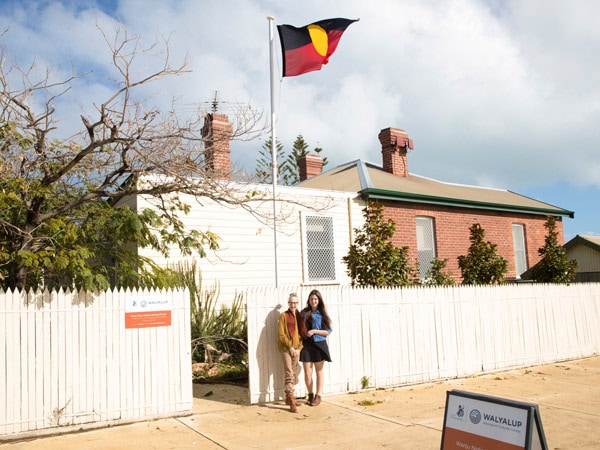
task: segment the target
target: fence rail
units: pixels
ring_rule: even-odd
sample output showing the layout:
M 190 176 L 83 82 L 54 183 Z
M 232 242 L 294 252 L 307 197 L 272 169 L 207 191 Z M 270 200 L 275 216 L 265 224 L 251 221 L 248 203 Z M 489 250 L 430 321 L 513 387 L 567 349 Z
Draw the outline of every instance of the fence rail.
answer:
M 328 339 L 333 362 L 325 366 L 325 394 L 342 393 L 361 389 L 363 377 L 369 380 L 369 387 L 389 387 L 529 366 L 595 355 L 600 349 L 600 283 L 565 285 L 547 285 L 531 284 L 496 286 L 384 289 L 356 289 L 326 286 L 319 288 L 332 318 L 334 331 Z M 304 304 L 312 287 L 285 289 L 266 288 L 250 290 L 247 295 L 250 374 L 250 402 L 257 403 L 281 399 L 283 395 L 283 369 L 277 349 L 277 321 L 280 313 L 287 308 L 287 293 L 296 290 Z M 301 375 L 296 394 L 305 393 Z
M 189 292 L 185 291 L 110 291 L 98 293 L 80 292 L 0 292 L 0 361 L 4 362 L 0 375 L 0 424 L 0 435 L 11 435 L 79 425 L 92 422 L 97 424 L 135 421 L 151 417 L 176 415 L 192 410 Z M 166 298 L 172 306 L 170 326 L 125 328 L 125 301 Z

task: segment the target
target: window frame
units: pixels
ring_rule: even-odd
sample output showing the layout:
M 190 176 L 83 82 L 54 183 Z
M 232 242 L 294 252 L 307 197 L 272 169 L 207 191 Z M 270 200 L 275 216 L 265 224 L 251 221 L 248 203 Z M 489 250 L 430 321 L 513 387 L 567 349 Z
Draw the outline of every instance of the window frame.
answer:
M 511 224 L 511 232 L 513 244 L 513 252 L 515 272 L 515 278 L 520 279 L 523 273 L 528 270 L 527 246 L 526 235 L 526 228 L 525 223 L 515 222 Z M 517 249 L 517 243 L 515 233 L 516 229 L 520 230 L 520 236 L 518 236 L 522 243 L 522 249 Z M 523 270 L 519 272 L 519 265 L 523 265 Z
M 423 282 L 425 279 L 425 275 L 431 266 L 432 261 L 437 258 L 437 243 L 435 227 L 435 218 L 431 216 L 417 215 L 415 218 L 415 229 L 417 245 L 417 259 L 419 270 L 419 277 Z M 419 244 L 419 238 L 420 234 L 419 229 L 420 228 L 419 223 L 424 223 L 422 222 L 426 221 L 428 225 L 429 230 L 426 230 L 427 234 L 431 236 L 431 249 L 421 250 Z M 431 252 L 432 256 L 429 262 L 429 267 L 423 271 L 420 255 L 421 251 L 427 251 Z
M 318 214 L 311 212 L 302 211 L 300 214 L 302 250 L 302 278 L 304 284 L 339 284 L 340 274 L 340 269 L 338 261 L 338 255 L 336 233 L 336 219 L 331 215 Z M 309 218 L 313 218 L 317 220 L 321 219 L 330 221 L 331 227 L 331 238 L 330 247 L 331 262 L 333 270 L 333 278 L 311 278 L 309 274 L 313 271 L 310 265 L 312 260 L 309 254 L 309 239 L 308 234 L 309 230 L 309 226 L 308 222 Z

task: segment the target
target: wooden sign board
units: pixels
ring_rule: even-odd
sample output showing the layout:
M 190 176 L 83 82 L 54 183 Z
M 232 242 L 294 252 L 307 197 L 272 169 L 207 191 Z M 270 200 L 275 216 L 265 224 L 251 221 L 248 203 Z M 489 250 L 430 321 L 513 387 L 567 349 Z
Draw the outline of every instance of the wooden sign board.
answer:
M 537 405 L 484 395 L 455 390 L 450 390 L 447 394 L 441 449 L 446 450 L 454 449 L 467 450 L 543 450 L 548 449 Z

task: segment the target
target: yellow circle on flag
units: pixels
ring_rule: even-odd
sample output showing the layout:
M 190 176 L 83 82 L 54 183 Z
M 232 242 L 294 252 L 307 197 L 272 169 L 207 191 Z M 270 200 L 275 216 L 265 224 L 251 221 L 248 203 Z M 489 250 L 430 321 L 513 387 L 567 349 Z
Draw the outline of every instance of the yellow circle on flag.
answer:
M 328 39 L 327 32 L 320 26 L 312 24 L 307 27 L 313 44 L 316 50 L 321 56 L 325 56 L 327 54 L 328 44 Z

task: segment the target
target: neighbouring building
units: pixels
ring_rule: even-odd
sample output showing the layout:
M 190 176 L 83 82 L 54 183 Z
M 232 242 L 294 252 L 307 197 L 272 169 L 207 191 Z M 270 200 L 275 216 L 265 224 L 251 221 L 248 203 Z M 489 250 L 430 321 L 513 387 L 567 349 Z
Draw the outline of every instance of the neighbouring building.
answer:
M 600 236 L 584 235 L 577 235 L 564 245 L 568 260 L 576 260 L 578 265 L 576 272 L 575 282 L 600 282 Z

